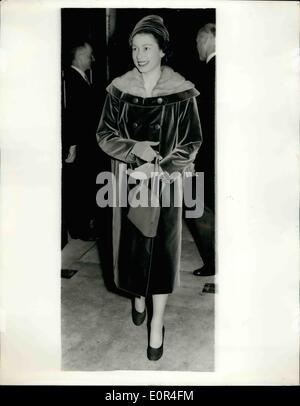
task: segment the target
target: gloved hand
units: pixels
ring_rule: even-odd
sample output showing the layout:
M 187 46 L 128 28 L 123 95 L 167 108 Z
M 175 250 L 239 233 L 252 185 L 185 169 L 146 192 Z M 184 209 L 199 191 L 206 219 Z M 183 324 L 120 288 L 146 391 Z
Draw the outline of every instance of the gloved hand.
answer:
M 159 142 L 149 141 L 142 141 L 136 143 L 131 151 L 131 153 L 135 155 L 143 160 L 147 162 L 152 162 L 158 154 L 151 146 L 155 146 L 159 145 Z
M 158 176 L 161 172 L 161 171 L 160 167 L 154 164 L 148 162 L 138 167 L 134 170 L 132 170 L 128 169 L 127 172 L 132 178 L 137 179 L 143 180 L 150 179 L 155 176 Z

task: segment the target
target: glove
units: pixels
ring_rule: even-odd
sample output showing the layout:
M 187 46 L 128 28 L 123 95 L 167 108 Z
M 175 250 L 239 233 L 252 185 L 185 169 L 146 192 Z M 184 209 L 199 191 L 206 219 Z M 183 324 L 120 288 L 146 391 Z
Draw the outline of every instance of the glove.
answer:
M 151 146 L 155 146 L 159 145 L 159 142 L 147 141 L 141 141 L 143 142 L 138 142 L 136 143 L 131 151 L 131 153 L 138 157 L 147 162 L 152 162 L 154 159 L 158 154 Z

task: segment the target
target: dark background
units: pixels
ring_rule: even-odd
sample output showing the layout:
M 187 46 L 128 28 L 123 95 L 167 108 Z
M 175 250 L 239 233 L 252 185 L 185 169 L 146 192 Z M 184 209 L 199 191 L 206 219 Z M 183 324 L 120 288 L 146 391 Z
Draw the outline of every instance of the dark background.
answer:
M 150 14 L 160 15 L 169 31 L 170 35 L 172 54 L 167 63 L 172 68 L 194 83 L 201 93 L 201 74 L 204 64 L 199 61 L 196 45 L 196 36 L 200 27 L 209 22 L 215 23 L 215 9 L 169 9 L 165 8 L 151 9 L 135 8 L 113 9 L 109 20 L 110 30 L 106 28 L 106 8 L 93 9 L 89 8 L 81 8 L 77 9 L 62 9 L 62 70 L 70 63 L 68 56 L 68 50 L 77 39 L 83 38 L 92 44 L 96 60 L 92 69 L 92 80 L 95 88 L 99 95 L 99 103 L 102 103 L 105 95 L 105 88 L 112 79 L 123 74 L 134 67 L 128 42 L 128 38 L 136 23 L 143 17 Z

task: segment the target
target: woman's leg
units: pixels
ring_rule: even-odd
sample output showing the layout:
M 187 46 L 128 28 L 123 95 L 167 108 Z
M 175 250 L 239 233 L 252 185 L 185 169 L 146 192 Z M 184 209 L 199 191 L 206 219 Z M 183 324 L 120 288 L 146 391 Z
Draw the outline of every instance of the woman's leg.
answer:
M 141 297 L 143 296 L 139 297 L 135 297 L 134 304 L 136 312 L 137 310 L 139 313 L 143 313 L 145 309 L 145 297 Z
M 161 346 L 163 338 L 162 333 L 163 321 L 165 309 L 168 297 L 168 294 L 158 294 L 152 296 L 153 302 L 153 314 L 151 322 L 150 339 L 150 343 L 149 343 L 152 348 L 157 348 Z

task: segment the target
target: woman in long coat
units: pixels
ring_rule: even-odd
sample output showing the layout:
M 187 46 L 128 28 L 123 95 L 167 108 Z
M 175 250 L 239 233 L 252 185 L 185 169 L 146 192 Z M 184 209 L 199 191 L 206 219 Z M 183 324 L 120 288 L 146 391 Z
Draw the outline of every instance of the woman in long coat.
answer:
M 103 151 L 112 157 L 112 166 L 118 186 L 117 190 L 121 190 L 120 184 L 127 180 L 126 169 L 134 170 L 142 164 L 148 163 L 148 172 L 154 170 L 154 160 L 159 156 L 159 170 L 162 175 L 162 183 L 170 185 L 172 198 L 175 189 L 173 175 L 191 171 L 196 154 L 202 140 L 200 122 L 195 98 L 199 94 L 193 84 L 167 66 L 162 66 L 162 60 L 166 54 L 170 36 L 161 17 L 150 15 L 139 21 L 132 32 L 129 40 L 132 50 L 134 69 L 117 78 L 108 86 L 106 99 L 97 133 L 98 144 Z M 113 210 L 113 234 L 114 276 L 117 287 L 135 295 L 132 312 L 133 321 L 137 326 L 143 323 L 146 313 L 145 298 L 151 295 L 153 302 L 153 314 L 151 322 L 147 355 L 149 360 L 158 360 L 163 352 L 164 329 L 163 318 L 168 296 L 179 283 L 182 222 L 182 207 L 177 207 L 171 199 L 170 207 L 161 207 L 157 233 L 154 238 L 147 237 L 127 219 L 128 207 L 122 207 L 117 195 L 117 206 Z

